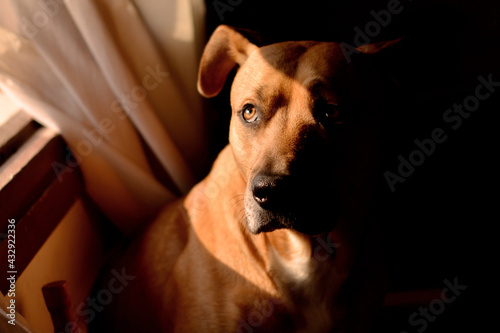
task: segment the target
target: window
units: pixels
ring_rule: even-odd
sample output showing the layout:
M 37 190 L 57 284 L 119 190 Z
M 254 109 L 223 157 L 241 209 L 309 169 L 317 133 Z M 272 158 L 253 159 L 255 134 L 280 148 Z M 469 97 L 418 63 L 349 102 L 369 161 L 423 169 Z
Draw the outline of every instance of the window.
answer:
M 0 258 L 7 258 L 8 247 L 6 240 L 9 222 L 14 220 L 16 239 L 23 238 L 23 246 L 16 247 L 15 270 L 19 276 L 71 206 L 83 191 L 83 184 L 81 176 L 77 169 L 63 173 L 57 176 L 52 167 L 53 161 L 66 165 L 64 162 L 68 157 L 69 152 L 64 141 L 59 134 L 44 127 L 32 120 L 30 116 L 15 107 L 13 103 L 7 99 L 5 95 L 0 95 L 0 243 Z M 4 293 L 8 290 L 8 280 L 0 281 L 0 291 Z M 4 272 L 9 271 L 6 260 L 1 260 L 0 265 L 0 271 Z
M 17 105 L 8 97 L 0 90 L 0 126 L 2 126 L 18 109 Z

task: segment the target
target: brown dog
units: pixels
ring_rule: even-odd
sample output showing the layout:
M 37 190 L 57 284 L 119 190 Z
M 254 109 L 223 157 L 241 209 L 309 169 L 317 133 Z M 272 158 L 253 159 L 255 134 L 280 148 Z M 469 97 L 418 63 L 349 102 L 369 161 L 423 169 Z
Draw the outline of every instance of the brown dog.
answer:
M 230 128 L 230 144 L 221 152 L 208 176 L 183 199 L 168 205 L 115 267 L 134 279 L 106 306 L 108 331 L 123 332 L 362 332 L 367 330 L 374 307 L 383 295 L 383 266 L 379 260 L 373 226 L 368 221 L 367 211 L 373 191 L 379 147 L 378 124 L 384 100 L 382 81 L 371 61 L 373 54 L 388 44 L 364 46 L 347 61 L 338 43 L 284 42 L 259 48 L 230 27 L 220 26 L 208 42 L 201 61 L 198 86 L 200 93 L 208 98 L 220 92 L 230 71 L 239 65 L 231 90 L 232 118 Z

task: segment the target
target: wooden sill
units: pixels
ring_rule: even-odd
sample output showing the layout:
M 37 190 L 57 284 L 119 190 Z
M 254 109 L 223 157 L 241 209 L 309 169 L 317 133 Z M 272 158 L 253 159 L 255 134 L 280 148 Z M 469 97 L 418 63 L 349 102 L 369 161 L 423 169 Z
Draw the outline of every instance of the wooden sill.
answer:
M 35 122 L 26 114 L 22 112 L 17 112 L 3 125 L 1 126 L 0 137 L 0 166 L 23 144 L 25 140 L 31 136 L 40 126 L 40 125 Z M 0 173 L 0 178 L 2 178 L 2 173 Z M 0 186 L 0 188 L 4 186 Z
M 13 269 L 8 269 L 7 254 L 7 233 L 9 220 L 15 219 L 16 260 L 15 267 L 18 278 L 31 260 L 72 205 L 83 192 L 83 182 L 78 168 L 71 168 L 67 165 L 68 172 L 59 172 L 59 177 L 53 169 L 53 163 L 59 163 L 67 166 L 66 159 L 71 157 L 62 138 L 56 133 L 37 124 L 24 114 L 20 113 L 14 116 L 0 128 L 0 202 L 0 258 L 6 258 L 0 261 L 0 271 L 7 272 Z M 8 280 L 0 280 L 0 289 L 4 294 L 8 289 Z

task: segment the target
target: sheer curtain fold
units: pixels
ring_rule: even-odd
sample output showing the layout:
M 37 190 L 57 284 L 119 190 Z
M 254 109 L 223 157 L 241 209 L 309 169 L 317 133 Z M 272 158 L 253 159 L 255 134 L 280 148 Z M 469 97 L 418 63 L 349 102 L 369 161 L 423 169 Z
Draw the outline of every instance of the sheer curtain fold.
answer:
M 168 71 L 158 55 L 154 54 L 154 47 L 152 43 L 146 43 L 149 37 L 140 22 L 140 18 L 136 15 L 132 15 L 134 12 L 132 4 L 128 5 L 128 11 L 119 11 L 128 16 L 129 24 L 136 29 L 129 36 L 131 40 L 130 44 L 135 45 L 135 41 L 145 43 L 147 48 L 141 49 L 145 58 L 155 58 L 153 64 L 149 67 L 152 72 L 150 82 L 136 80 L 133 73 L 129 69 L 119 49 L 113 40 L 101 18 L 96 4 L 90 1 L 68 2 L 68 8 L 82 35 L 115 96 L 120 96 L 126 100 L 121 103 L 122 108 L 130 118 L 146 142 L 163 166 L 169 173 L 181 191 L 187 192 L 194 182 L 194 178 L 189 172 L 189 167 L 169 135 L 162 126 L 147 96 L 148 90 L 158 89 L 157 84 L 169 80 Z M 178 113 L 185 105 L 177 105 L 178 110 L 170 110 L 174 114 Z M 108 3 L 127 3 L 122 0 L 115 0 Z
M 87 190 L 93 199 L 121 230 L 132 235 L 167 202 L 174 199 L 176 191 L 187 192 L 194 183 L 192 168 L 200 151 L 204 150 L 203 127 L 200 97 L 194 95 L 196 65 L 194 61 L 199 55 L 203 20 L 203 2 L 196 0 L 173 0 L 149 1 L 113 0 L 65 1 L 59 0 L 27 1 L 7 0 L 4 12 L 0 16 L 0 88 L 15 100 L 40 123 L 60 132 L 77 158 L 84 177 Z M 177 17 L 169 33 L 172 40 L 178 39 L 186 46 L 180 50 L 169 48 L 159 44 L 159 36 L 147 21 L 155 5 L 175 11 L 187 17 Z M 169 189 L 154 177 L 145 149 L 150 150 L 174 183 L 177 189 Z M 191 60 L 184 64 L 192 82 L 177 79 L 180 69 L 173 69 L 170 60 L 184 57 Z M 185 21 L 194 26 L 187 30 L 181 26 Z

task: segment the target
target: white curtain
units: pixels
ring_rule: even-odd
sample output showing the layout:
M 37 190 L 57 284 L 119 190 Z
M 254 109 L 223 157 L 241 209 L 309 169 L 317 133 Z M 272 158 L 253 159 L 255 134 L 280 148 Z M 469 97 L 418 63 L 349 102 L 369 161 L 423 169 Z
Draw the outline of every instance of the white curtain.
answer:
M 87 191 L 108 217 L 126 234 L 131 235 L 154 215 L 162 205 L 176 197 L 176 193 L 186 193 L 195 182 L 199 161 L 205 158 L 204 124 L 201 100 L 196 91 L 196 78 L 199 58 L 203 44 L 205 7 L 202 0 L 0 0 L 0 88 L 41 124 L 61 133 L 77 160 L 68 158 L 65 164 L 73 168 L 77 166 L 82 170 Z M 53 163 L 54 172 L 60 176 L 63 165 Z

